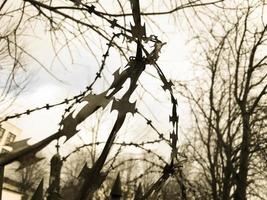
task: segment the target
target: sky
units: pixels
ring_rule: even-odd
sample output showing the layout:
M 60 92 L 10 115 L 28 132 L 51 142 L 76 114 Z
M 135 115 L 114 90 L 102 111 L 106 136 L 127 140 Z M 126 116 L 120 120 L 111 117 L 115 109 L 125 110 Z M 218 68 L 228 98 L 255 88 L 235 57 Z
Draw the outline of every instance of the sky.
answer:
M 66 49 L 62 50 L 59 55 L 62 63 L 54 59 L 54 54 L 49 37 L 49 33 L 43 28 L 42 24 L 38 24 L 29 31 L 37 37 L 31 38 L 25 38 L 25 43 L 30 45 L 28 49 L 49 69 L 51 73 L 60 80 L 57 80 L 36 63 L 29 61 L 28 66 L 29 81 L 27 87 L 19 96 L 12 106 L 8 111 L 9 114 L 16 113 L 32 108 L 42 106 L 48 103 L 56 103 L 80 93 L 93 79 L 97 70 L 97 64 L 92 55 L 84 50 L 79 48 L 79 44 L 72 48 L 73 61 Z M 193 70 L 190 61 L 190 50 L 187 44 L 188 39 L 186 33 L 181 31 L 172 18 L 167 16 L 166 17 L 154 18 L 164 32 L 160 31 L 157 32 L 160 40 L 167 43 L 163 48 L 158 62 L 162 69 L 168 79 L 183 81 L 190 80 L 193 76 Z M 11 120 L 9 121 L 22 129 L 22 138 L 32 137 L 31 143 L 36 142 L 56 132 L 65 106 L 60 106 L 47 111 L 38 111 L 28 116 L 24 116 L 18 119 Z M 170 111 L 170 104 L 168 100 L 169 95 L 165 93 L 161 92 L 161 83 L 147 75 L 141 77 L 141 81 L 149 91 L 160 99 L 160 103 L 155 101 L 150 95 L 146 94 L 143 102 L 136 104 L 152 117 L 156 118 L 155 122 L 163 132 L 169 133 L 170 128 L 167 122 Z M 136 140 L 153 138 L 153 135 L 148 137 L 147 132 L 152 131 L 147 129 L 144 121 L 129 117 L 126 124 L 120 132 L 118 139 L 124 141 Z M 107 112 L 104 117 L 105 121 L 100 129 L 99 139 L 100 141 L 105 139 L 114 119 L 110 120 L 114 114 Z M 111 51 L 107 64 L 111 74 L 118 67 L 126 64 L 126 60 L 122 63 L 115 51 Z M 187 111 L 183 104 L 179 104 L 179 113 L 181 121 L 187 116 Z M 95 88 L 97 92 L 102 92 L 107 85 L 104 81 L 98 81 Z M 86 133 L 82 132 L 80 135 L 84 140 L 88 142 Z M 80 143 L 79 138 L 77 138 L 71 143 Z M 150 65 L 147 70 L 155 74 Z M 101 55 L 96 49 L 97 56 L 101 59 Z M 108 75 L 110 81 L 112 76 Z M 136 127 L 137 122 L 141 124 Z

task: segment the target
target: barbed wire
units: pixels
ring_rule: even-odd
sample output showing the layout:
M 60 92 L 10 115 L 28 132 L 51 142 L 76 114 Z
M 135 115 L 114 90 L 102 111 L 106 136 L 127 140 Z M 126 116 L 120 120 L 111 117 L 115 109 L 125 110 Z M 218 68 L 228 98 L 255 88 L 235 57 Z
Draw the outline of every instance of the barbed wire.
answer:
M 112 143 L 115 145 L 126 146 L 134 146 L 138 148 L 142 148 L 144 150 L 148 151 L 150 153 L 153 151 L 146 149 L 145 150 L 143 146 L 151 144 L 159 143 L 163 141 L 159 140 L 151 140 L 153 141 L 149 141 L 138 143 L 128 142 L 130 143 L 122 142 L 116 142 Z M 72 155 L 80 151 L 81 149 L 95 145 L 97 146 L 103 144 L 107 143 L 105 142 L 94 142 L 92 143 L 84 144 L 78 147 L 74 150 L 62 158 L 63 161 L 65 161 Z M 159 159 L 165 162 L 163 158 L 161 156 Z
M 146 120 L 147 125 L 151 127 L 152 129 L 153 130 L 157 133 L 160 139 L 165 141 L 165 142 L 169 143 L 169 140 L 164 137 L 164 134 L 159 131 L 153 124 L 152 120 L 150 119 L 149 119 L 137 109 L 136 108 L 135 113 L 136 113 L 140 115 L 144 120 Z
M 119 145 L 119 148 L 111 162 L 109 169 L 113 170 L 119 166 L 114 166 L 116 157 L 119 155 L 123 147 L 132 146 L 139 148 L 148 153 L 153 153 L 157 158 L 165 163 L 164 167 L 160 165 L 159 166 L 162 170 L 160 178 L 154 183 L 144 195 L 144 197 L 147 197 L 154 192 L 157 192 L 162 185 L 175 171 L 176 165 L 173 163 L 177 155 L 178 127 L 179 118 L 177 112 L 177 101 L 173 93 L 172 86 L 172 82 L 168 81 L 157 62 L 161 48 L 164 44 L 155 36 L 146 37 L 145 30 L 145 26 L 141 26 L 141 20 L 139 2 L 137 3 L 132 3 L 133 15 L 135 26 L 131 26 L 131 30 L 128 29 L 118 24 L 116 19 L 109 19 L 100 12 L 95 10 L 95 5 L 82 4 L 80 1 L 76 6 L 81 6 L 88 12 L 102 18 L 103 19 L 110 23 L 112 30 L 116 27 L 125 32 L 113 34 L 107 45 L 108 46 L 106 51 L 103 55 L 103 59 L 100 68 L 91 84 L 87 86 L 85 90 L 78 95 L 55 104 L 47 104 L 43 106 L 32 109 L 29 109 L 21 113 L 7 116 L 2 120 L 1 119 L 0 124 L 3 122 L 13 118 L 17 118 L 23 115 L 29 115 L 34 112 L 45 109 L 48 110 L 54 107 L 65 104 L 69 106 L 65 109 L 60 122 L 58 132 L 53 136 L 43 141 L 42 145 L 36 146 L 36 151 L 41 149 L 53 139 L 57 139 L 63 136 L 67 136 L 67 139 L 78 132 L 76 129 L 80 121 L 76 123 L 74 118 L 70 115 L 71 119 L 67 121 L 66 116 L 76 104 L 83 102 L 85 97 L 88 93 L 92 93 L 92 88 L 96 81 L 101 78 L 101 74 L 105 66 L 107 57 L 109 56 L 109 51 L 113 44 L 113 40 L 121 35 L 125 36 L 130 42 L 134 41 L 137 45 L 136 52 L 137 50 L 136 57 L 130 57 L 128 65 L 131 66 L 126 69 L 124 74 L 118 74 L 119 77 L 114 77 L 114 81 L 108 91 L 114 88 L 114 90 L 106 98 L 110 100 L 120 90 L 127 79 L 130 78 L 131 80 L 130 86 L 122 98 L 118 100 L 113 100 L 112 109 L 116 109 L 118 112 L 118 116 L 116 121 L 107 141 L 101 144 L 106 144 L 99 158 L 93 166 L 91 176 L 94 178 L 98 178 L 106 160 L 107 155 L 109 152 L 112 145 Z M 132 112 L 132 108 L 136 105 L 129 102 L 130 97 L 137 86 L 136 83 L 147 64 L 154 66 L 157 71 L 159 77 L 163 84 L 162 89 L 169 92 L 171 97 L 172 111 L 170 115 L 169 121 L 172 125 L 172 131 L 170 134 L 170 140 L 166 139 L 163 134 L 159 132 L 150 119 L 149 119 L 136 109 Z M 146 121 L 147 125 L 151 127 L 159 136 L 158 140 L 139 143 L 119 143 L 114 141 L 117 133 L 121 126 L 123 125 L 125 117 L 128 112 L 138 113 Z M 166 162 L 162 157 L 158 155 L 150 149 L 145 148 L 145 144 L 153 144 L 162 142 L 163 141 L 167 142 L 170 146 L 172 150 L 170 158 L 170 162 Z M 40 7 L 50 10 L 59 14 L 63 14 L 58 10 L 63 9 L 68 9 L 68 7 L 53 7 L 34 0 L 26 0 L 33 4 L 40 11 Z M 154 42 L 154 48 L 152 52 L 148 52 L 141 43 L 142 40 L 146 42 L 150 41 Z M 65 161 L 71 155 L 86 146 L 99 145 L 100 141 L 95 143 L 86 144 L 76 149 L 61 160 Z M 82 195 L 88 196 L 92 189 L 99 186 L 91 184 L 88 188 L 86 183 Z M 149 162 L 155 166 L 158 164 L 143 157 L 142 161 Z M 96 111 L 94 111 L 82 117 L 83 120 Z M 95 31 L 99 31 L 92 25 L 88 26 Z M 142 51 L 145 51 L 146 57 L 142 57 Z M 71 132 L 67 135 L 64 131 L 68 131 L 69 127 Z M 73 125 L 66 125 L 66 123 L 70 123 L 75 122 Z M 132 36 L 127 35 L 126 32 L 132 33 Z M 96 108 L 101 107 L 103 104 L 99 104 Z M 85 24 L 79 21 L 74 20 L 75 22 Z M 13 161 L 14 160 L 17 155 L 14 155 Z M 89 182 L 86 178 L 85 183 Z M 77 3 L 76 1 L 72 0 L 72 2 Z M 65 129 L 62 131 L 62 126 Z M 56 148 L 59 148 L 58 143 Z M 134 159 L 135 158 L 129 159 L 129 161 Z M 98 33 L 102 36 L 104 34 Z M 26 154 L 22 152 L 21 155 Z
M 87 93 L 92 91 L 92 87 L 93 87 L 97 80 L 101 78 L 102 71 L 104 70 L 104 65 L 105 67 L 106 60 L 109 55 L 110 48 L 112 47 L 114 39 L 117 37 L 118 37 L 123 33 L 114 33 L 113 36 L 110 41 L 107 45 L 108 46 L 106 52 L 102 55 L 103 59 L 101 63 L 101 65 L 98 71 L 95 76 L 93 81 L 87 86 L 86 86 L 85 90 L 78 95 L 73 96 L 72 98 L 66 99 L 58 103 L 52 104 L 46 104 L 42 106 L 31 109 L 27 109 L 27 110 L 20 113 L 12 114 L 14 115 L 9 115 L 0 120 L 0 124 L 11 119 L 18 118 L 19 118 L 23 115 L 29 115 L 33 113 L 34 112 L 42 110 L 48 110 L 55 107 L 66 104 L 67 106 L 70 102 L 72 104 L 67 108 L 66 108 L 64 113 L 62 116 L 63 119 L 65 116 L 75 104 L 80 103 L 83 98 Z

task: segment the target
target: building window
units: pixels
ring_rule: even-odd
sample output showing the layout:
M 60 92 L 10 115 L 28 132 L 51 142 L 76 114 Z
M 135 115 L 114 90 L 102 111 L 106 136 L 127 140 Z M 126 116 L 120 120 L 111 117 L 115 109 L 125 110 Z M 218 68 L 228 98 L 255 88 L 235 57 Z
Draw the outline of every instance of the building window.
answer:
M 16 135 L 12 133 L 9 132 L 7 136 L 6 141 L 5 143 L 8 144 L 12 143 L 12 141 L 13 143 L 16 137 Z
M 0 141 L 2 139 L 4 135 L 5 129 L 0 126 Z

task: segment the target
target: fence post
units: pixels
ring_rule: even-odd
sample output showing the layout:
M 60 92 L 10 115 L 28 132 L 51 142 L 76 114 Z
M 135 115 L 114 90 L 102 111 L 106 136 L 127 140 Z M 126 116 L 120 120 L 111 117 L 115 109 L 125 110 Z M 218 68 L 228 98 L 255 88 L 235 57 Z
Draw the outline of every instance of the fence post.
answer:
M 134 200 L 142 200 L 143 198 L 143 191 L 141 183 L 140 183 L 136 191 L 135 190 L 135 195 Z
M 2 200 L 2 193 L 4 178 L 4 166 L 0 166 L 0 200 Z
M 50 162 L 51 165 L 50 170 L 50 178 L 49 182 L 48 195 L 47 200 L 57 200 L 61 199 L 60 194 L 60 177 L 62 165 L 63 163 L 59 154 L 57 152 L 52 158 Z
M 43 200 L 43 179 L 42 179 L 34 193 L 31 199 L 32 200 Z

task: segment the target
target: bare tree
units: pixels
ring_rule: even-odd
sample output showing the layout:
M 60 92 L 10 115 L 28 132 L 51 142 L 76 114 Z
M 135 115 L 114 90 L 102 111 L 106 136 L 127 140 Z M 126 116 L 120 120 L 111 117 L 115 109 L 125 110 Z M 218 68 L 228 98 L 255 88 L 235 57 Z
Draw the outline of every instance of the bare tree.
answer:
M 45 161 L 42 161 L 42 162 L 34 164 L 18 170 L 17 175 L 18 173 L 19 181 L 19 185 L 20 189 L 23 194 L 23 199 L 27 199 L 31 196 L 34 191 L 34 190 L 38 185 L 40 181 L 44 178 L 47 172 L 46 173 L 45 165 Z
M 0 104 L 4 109 L 12 104 L 14 99 L 24 88 L 26 84 L 28 75 L 25 71 L 25 63 L 23 59 L 23 53 L 22 49 L 23 43 L 20 36 L 22 32 L 21 28 L 16 25 L 19 24 L 19 18 L 8 14 L 7 15 L 1 5 L 0 14 L 0 23 L 4 25 L 0 29 L 0 62 L 1 60 L 0 69 L 1 74 L 0 89 Z
M 266 103 L 267 98 L 266 91 L 267 87 L 266 58 L 266 35 L 267 26 L 261 17 L 265 14 L 261 12 L 265 6 L 259 2 L 244 1 L 231 9 L 225 7 L 223 11 L 216 13 L 215 11 L 206 16 L 209 24 L 213 27 L 207 25 L 206 36 L 202 38 L 200 35 L 199 40 L 202 45 L 202 53 L 204 70 L 200 74 L 203 76 L 198 78 L 196 84 L 200 85 L 195 91 L 191 91 L 188 86 L 181 85 L 189 92 L 185 95 L 191 103 L 194 122 L 195 138 L 191 140 L 190 145 L 193 151 L 192 155 L 200 171 L 197 175 L 205 177 L 207 189 L 202 195 L 206 199 L 206 192 L 209 194 L 211 199 L 237 199 L 244 200 L 252 196 L 262 199 L 266 197 L 263 191 L 267 189 L 263 185 L 258 185 L 266 175 L 265 170 L 259 170 L 258 166 L 266 161 L 258 156 L 266 152 L 266 147 L 264 144 L 266 140 L 266 129 L 261 125 L 266 123 L 266 113 L 262 112 L 266 109 Z

